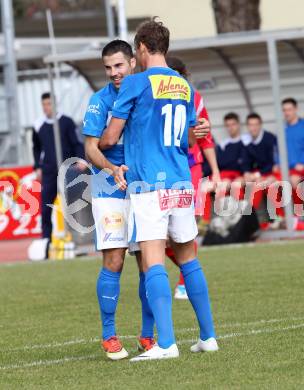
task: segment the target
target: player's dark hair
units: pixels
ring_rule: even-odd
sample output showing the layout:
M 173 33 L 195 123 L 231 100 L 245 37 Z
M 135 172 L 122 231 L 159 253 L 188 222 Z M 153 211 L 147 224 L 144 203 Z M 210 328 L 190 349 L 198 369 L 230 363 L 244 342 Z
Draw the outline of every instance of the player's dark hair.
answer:
M 134 57 L 134 56 L 131 45 L 127 42 L 122 40 L 117 39 L 110 42 L 103 48 L 102 53 L 102 58 L 105 56 L 110 56 L 119 52 L 122 52 L 126 58 L 130 59 Z
M 167 56 L 166 58 L 166 62 L 169 67 L 174 70 L 178 72 L 179 74 L 187 79 L 188 75 L 189 76 L 186 66 L 180 58 L 171 56 Z
M 169 47 L 170 32 L 169 32 L 168 28 L 164 26 L 162 22 L 154 20 L 158 17 L 153 17 L 153 18 L 140 24 L 137 29 L 134 41 L 135 48 L 138 49 L 141 43 L 145 45 L 148 50 L 150 54 L 160 53 L 166 55 L 168 51 Z
M 247 122 L 251 119 L 256 119 L 260 121 L 261 123 L 262 121 L 262 119 L 260 115 L 254 112 L 252 113 L 251 113 L 247 116 L 246 120 Z
M 240 119 L 238 114 L 234 112 L 231 112 L 227 113 L 224 117 L 224 121 L 230 120 L 234 120 L 238 122 L 240 122 Z
M 284 98 L 286 99 L 282 100 L 282 105 L 287 104 L 291 104 L 295 107 L 299 106 L 298 105 L 298 103 L 296 99 L 294 98 L 288 97 L 290 98 Z
M 50 92 L 46 92 L 41 95 L 41 99 L 42 101 L 48 99 L 52 98 L 51 97 L 51 96 Z

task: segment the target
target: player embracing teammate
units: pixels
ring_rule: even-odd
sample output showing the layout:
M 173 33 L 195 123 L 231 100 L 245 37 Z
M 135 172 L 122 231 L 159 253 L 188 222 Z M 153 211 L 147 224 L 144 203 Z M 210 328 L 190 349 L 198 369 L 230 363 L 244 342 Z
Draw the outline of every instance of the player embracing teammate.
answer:
M 100 309 L 102 325 L 102 346 L 106 353 L 108 358 L 112 360 L 119 360 L 127 357 L 128 353 L 124 348 L 116 333 L 115 316 L 120 293 L 120 278 L 124 262 L 126 248 L 128 248 L 127 227 L 129 201 L 126 197 L 126 192 L 115 188 L 114 177 L 101 170 L 106 167 L 111 171 L 117 166 L 124 164 L 124 153 L 123 136 L 118 142 L 111 146 L 106 144 L 104 154 L 99 150 L 99 143 L 108 122 L 111 117 L 113 106 L 117 98 L 119 88 L 124 77 L 132 73 L 136 64 L 131 47 L 126 41 L 116 40 L 106 45 L 102 52 L 102 60 L 109 83 L 91 97 L 84 120 L 83 134 L 85 135 L 85 149 L 87 158 L 93 163 L 91 180 L 92 194 L 92 209 L 96 230 L 96 249 L 102 251 L 103 257 L 103 265 L 97 281 L 97 295 Z M 146 298 L 145 279 L 139 252 L 137 250 L 136 255 L 139 268 L 139 295 L 142 306 L 142 330 L 138 342 L 140 350 L 147 350 L 154 345 L 153 333 L 154 329 L 154 318 Z
M 175 340 L 172 317 L 172 297 L 167 273 L 164 266 L 166 239 L 168 234 L 172 241 L 172 247 L 184 278 L 187 294 L 196 314 L 200 329 L 199 341 L 191 347 L 191 352 L 214 351 L 218 349 L 214 330 L 206 280 L 196 255 L 194 240 L 197 234 L 197 229 L 194 212 L 194 202 L 188 158 L 188 139 L 189 131 L 194 131 L 198 137 L 200 133 L 194 129 L 197 121 L 194 103 L 194 91 L 186 80 L 167 66 L 165 59 L 169 46 L 169 31 L 162 23 L 152 20 L 140 25 L 135 36 L 136 55 L 143 72 L 126 77 L 122 83 L 112 113 L 112 118 L 104 133 L 99 146 L 103 148 L 117 143 L 123 132 L 124 140 L 125 164 L 118 166 L 109 166 L 105 160 L 100 162 L 100 166 L 112 169 L 115 180 L 123 190 L 127 188 L 130 195 L 129 231 L 129 240 L 138 243 L 145 269 L 145 283 L 146 295 L 158 330 L 158 344 L 130 361 L 170 358 L 179 357 L 179 352 Z

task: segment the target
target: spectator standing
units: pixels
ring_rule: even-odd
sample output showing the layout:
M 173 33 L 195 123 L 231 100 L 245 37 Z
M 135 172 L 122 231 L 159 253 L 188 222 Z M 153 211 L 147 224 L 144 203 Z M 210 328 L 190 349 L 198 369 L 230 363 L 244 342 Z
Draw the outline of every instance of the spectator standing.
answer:
M 58 172 L 55 146 L 53 115 L 50 92 L 42 94 L 41 99 L 44 116 L 35 122 L 33 134 L 33 145 L 34 167 L 38 180 L 41 180 L 42 184 L 41 202 L 42 208 L 42 237 L 50 242 L 52 231 L 52 224 L 51 219 L 52 209 L 48 204 L 53 204 L 57 195 L 57 178 Z M 84 147 L 77 134 L 76 130 L 76 126 L 74 122 L 71 118 L 60 113 L 56 114 L 59 124 L 63 160 L 72 157 L 84 158 Z M 79 170 L 85 168 L 80 162 L 76 165 Z

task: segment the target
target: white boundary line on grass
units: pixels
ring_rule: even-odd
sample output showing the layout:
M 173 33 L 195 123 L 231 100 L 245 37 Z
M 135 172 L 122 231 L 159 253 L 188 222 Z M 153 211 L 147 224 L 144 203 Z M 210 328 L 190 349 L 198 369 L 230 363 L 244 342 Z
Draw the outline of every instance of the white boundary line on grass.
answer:
M 69 362 L 81 361 L 86 360 L 95 359 L 100 357 L 100 354 L 93 354 L 89 355 L 76 357 L 65 357 L 61 359 L 49 360 L 42 360 L 25 363 L 16 364 L 4 366 L 0 366 L 0 370 L 11 370 L 29 368 L 41 366 L 47 366 L 59 364 Z M 282 328 L 265 329 L 255 330 L 251 330 L 247 332 L 239 333 L 234 333 L 223 335 L 218 337 L 218 339 L 223 339 L 235 337 L 249 336 L 270 333 L 294 330 L 297 329 L 304 328 L 304 323 L 300 324 Z M 180 345 L 187 344 L 197 341 L 192 339 L 190 340 L 182 340 L 176 343 Z
M 100 354 L 94 354 L 90 355 L 75 357 L 66 357 L 61 359 L 49 360 L 43 360 L 35 361 L 28 363 L 20 364 L 16 364 L 5 366 L 0 366 L 0 370 L 18 369 L 23 368 L 29 368 L 41 366 L 46 366 L 59 364 L 67 362 L 71 362 L 78 361 L 94 359 L 100 357 Z
M 219 335 L 217 338 L 218 340 L 236 337 L 249 336 L 263 334 L 279 332 L 284 331 L 294 330 L 304 328 L 304 323 L 300 324 L 281 328 L 263 329 L 251 330 L 246 332 L 236 333 L 232 333 L 223 335 Z M 185 344 L 198 341 L 196 340 L 198 339 L 191 339 L 187 340 L 182 340 L 177 344 Z
M 47 344 L 25 345 L 21 347 L 10 348 L 6 349 L 0 349 L 0 352 L 4 353 L 7 352 L 14 352 L 39 349 L 44 349 L 68 346 L 71 345 L 75 345 L 93 343 L 99 342 L 101 338 L 95 337 L 96 338 L 86 339 L 79 338 L 62 342 L 56 341 Z M 249 326 L 278 323 L 288 321 L 300 321 L 304 320 L 304 317 L 286 317 L 288 318 L 272 319 L 267 320 L 263 319 L 256 321 L 241 323 L 235 323 L 218 325 L 217 328 L 240 327 Z M 192 328 L 184 328 L 176 329 L 175 333 L 178 334 L 190 332 L 198 331 L 197 326 Z M 120 335 L 119 337 L 122 339 L 133 339 L 138 336 L 132 335 Z

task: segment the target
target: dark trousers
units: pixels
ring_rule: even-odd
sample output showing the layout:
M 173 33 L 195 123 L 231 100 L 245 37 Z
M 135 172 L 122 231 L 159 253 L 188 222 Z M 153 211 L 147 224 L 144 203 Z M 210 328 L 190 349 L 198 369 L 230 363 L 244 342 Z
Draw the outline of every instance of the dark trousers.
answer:
M 52 221 L 51 223 L 52 208 L 48 205 L 52 205 L 54 203 L 57 193 L 57 176 L 43 173 L 42 178 L 42 191 L 41 195 L 42 205 L 42 237 L 51 239 L 52 229 Z

